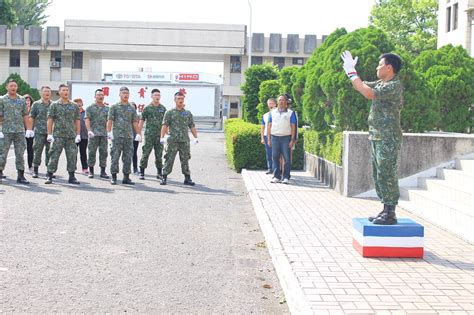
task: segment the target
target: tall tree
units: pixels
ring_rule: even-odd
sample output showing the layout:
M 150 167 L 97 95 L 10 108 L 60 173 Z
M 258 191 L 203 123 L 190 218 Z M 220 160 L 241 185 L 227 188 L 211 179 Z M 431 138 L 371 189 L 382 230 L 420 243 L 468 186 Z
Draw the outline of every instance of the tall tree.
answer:
M 369 19 L 370 23 L 386 32 L 396 45 L 396 46 L 413 54 L 417 55 L 423 51 L 431 49 L 436 49 L 437 35 L 437 25 L 438 0 L 376 0 L 376 3 L 372 9 Z
M 18 20 L 16 13 L 13 8 L 12 5 L 12 0 L 0 0 L 0 25 L 7 25 L 7 27 L 12 27 L 12 26 L 17 24 Z
M 45 24 L 48 17 L 45 13 L 46 9 L 48 8 L 52 1 L 50 0 L 0 0 L 0 23 L 10 27 L 17 24 L 27 26 L 25 27 L 34 26 L 41 26 Z

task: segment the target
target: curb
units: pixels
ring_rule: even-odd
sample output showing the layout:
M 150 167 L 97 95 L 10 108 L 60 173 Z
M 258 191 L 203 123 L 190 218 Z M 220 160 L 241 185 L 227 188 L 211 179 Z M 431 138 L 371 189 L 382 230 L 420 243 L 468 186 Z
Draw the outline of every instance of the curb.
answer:
M 311 308 L 303 292 L 295 275 L 294 274 L 289 261 L 285 253 L 278 237 L 273 227 L 271 220 L 266 212 L 255 188 L 246 169 L 243 169 L 241 174 L 243 178 L 256 215 L 263 234 L 278 277 L 284 293 L 289 309 L 292 314 L 312 314 Z

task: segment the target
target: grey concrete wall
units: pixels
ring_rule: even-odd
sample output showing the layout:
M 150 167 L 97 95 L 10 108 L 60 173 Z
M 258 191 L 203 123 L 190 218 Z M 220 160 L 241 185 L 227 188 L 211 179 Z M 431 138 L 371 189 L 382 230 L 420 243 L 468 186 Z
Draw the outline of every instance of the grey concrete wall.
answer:
M 309 153 L 305 152 L 305 164 L 304 169 L 309 173 L 336 191 L 342 194 L 343 186 L 343 169 L 339 166 L 322 158 Z
M 437 133 L 415 134 L 408 133 L 404 134 L 398 162 L 399 178 L 404 178 L 428 169 L 435 167 L 441 163 L 450 161 L 457 157 L 474 152 L 474 135 L 447 133 Z M 372 178 L 371 153 L 370 143 L 367 132 L 346 132 L 344 134 L 344 140 L 343 157 L 344 183 L 343 194 L 346 196 L 354 196 L 374 188 L 374 184 Z

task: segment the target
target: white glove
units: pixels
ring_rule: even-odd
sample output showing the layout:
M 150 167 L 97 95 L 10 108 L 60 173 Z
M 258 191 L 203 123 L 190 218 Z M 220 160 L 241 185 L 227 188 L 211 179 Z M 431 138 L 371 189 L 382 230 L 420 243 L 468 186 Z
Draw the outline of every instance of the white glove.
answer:
M 88 131 L 88 137 L 92 139 L 92 137 L 93 139 L 95 135 L 94 134 L 92 131 Z
M 54 138 L 53 135 L 49 134 L 48 136 L 47 134 L 47 140 L 49 143 L 53 143 L 54 142 Z
M 160 144 L 164 145 L 165 144 L 167 139 L 165 138 L 160 138 Z
M 357 74 L 355 67 L 357 63 L 358 59 L 358 57 L 353 58 L 351 54 L 347 49 L 341 56 L 341 58 L 343 61 L 343 66 L 344 70 L 348 76 L 352 81 L 356 79 L 358 77 Z
M 194 138 L 193 143 L 195 145 L 199 143 L 198 138 Z
M 3 139 L 4 137 L 3 131 L 2 133 L 0 130 L 0 139 Z
M 25 135 L 26 138 L 33 138 L 34 136 L 34 131 L 32 130 L 26 130 Z
M 81 136 L 79 135 L 78 134 L 75 138 L 75 142 L 76 144 L 81 142 Z
M 141 135 L 140 134 L 136 134 L 134 141 L 136 141 L 141 142 L 142 140 Z
M 107 136 L 109 140 L 113 140 L 114 139 L 113 132 L 109 132 L 108 131 Z

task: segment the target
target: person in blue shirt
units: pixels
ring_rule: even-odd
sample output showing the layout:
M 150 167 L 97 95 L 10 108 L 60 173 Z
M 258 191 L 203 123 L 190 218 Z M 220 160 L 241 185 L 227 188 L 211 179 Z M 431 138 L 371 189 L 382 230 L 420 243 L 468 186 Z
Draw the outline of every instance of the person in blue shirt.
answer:
M 270 98 L 267 100 L 267 104 L 269 111 L 263 115 L 261 123 L 261 143 L 265 145 L 267 164 L 267 170 L 266 174 L 272 174 L 274 170 L 273 168 L 272 155 L 272 151 L 271 147 L 268 146 L 268 122 L 270 115 L 270 111 L 276 107 L 276 101 L 274 98 Z

